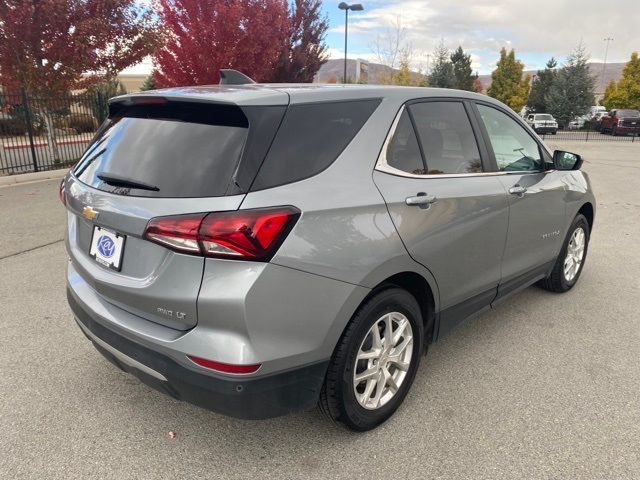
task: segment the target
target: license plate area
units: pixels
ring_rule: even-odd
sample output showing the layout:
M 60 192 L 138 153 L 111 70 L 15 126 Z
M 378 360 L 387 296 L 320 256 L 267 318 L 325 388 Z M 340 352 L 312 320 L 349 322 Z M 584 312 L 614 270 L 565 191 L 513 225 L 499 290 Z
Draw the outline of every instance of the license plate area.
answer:
M 93 231 L 89 255 L 98 263 L 103 266 L 119 272 L 122 266 L 122 259 L 126 236 L 105 228 L 94 226 Z

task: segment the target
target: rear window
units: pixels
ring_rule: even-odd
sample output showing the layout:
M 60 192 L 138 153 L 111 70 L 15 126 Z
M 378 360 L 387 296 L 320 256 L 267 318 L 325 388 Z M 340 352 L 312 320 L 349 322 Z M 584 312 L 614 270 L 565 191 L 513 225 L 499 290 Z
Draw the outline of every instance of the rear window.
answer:
M 618 110 L 617 113 L 618 116 L 631 117 L 640 117 L 640 112 L 636 110 Z
M 296 104 L 289 106 L 277 134 L 251 189 L 260 190 L 301 180 L 317 174 L 331 165 L 352 140 L 380 103 L 380 98 L 354 101 L 328 102 L 309 104 Z
M 201 197 L 222 196 L 228 193 L 248 135 L 248 120 L 240 108 L 235 106 L 180 103 L 174 102 L 160 105 L 136 105 L 128 107 L 117 107 L 101 128 L 92 143 L 74 169 L 73 174 L 83 183 L 108 192 L 124 195 L 159 197 Z
M 553 118 L 551 115 L 547 114 L 540 114 L 535 116 L 535 118 L 538 120 L 553 120 Z

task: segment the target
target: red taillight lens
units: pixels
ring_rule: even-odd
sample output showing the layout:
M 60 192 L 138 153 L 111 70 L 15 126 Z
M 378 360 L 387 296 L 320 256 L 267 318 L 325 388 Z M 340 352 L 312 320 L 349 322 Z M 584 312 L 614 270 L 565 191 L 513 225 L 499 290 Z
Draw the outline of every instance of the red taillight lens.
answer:
M 265 261 L 270 259 L 281 244 L 301 213 L 293 207 L 277 207 L 273 208 L 168 217 L 159 217 L 150 221 L 145 232 L 145 238 L 179 252 L 222 258 L 232 258 Z
M 177 251 L 188 253 L 200 254 L 201 250 L 198 241 L 198 230 L 206 214 L 197 214 L 191 215 L 168 217 L 159 217 L 151 220 L 148 225 L 145 232 L 145 237 L 150 240 Z
M 243 365 L 236 365 L 223 363 L 192 356 L 188 355 L 187 357 L 196 364 L 209 369 L 221 372 L 233 374 L 246 374 L 255 373 L 261 366 L 261 364 Z
M 65 186 L 65 180 L 64 177 L 60 184 L 59 189 L 59 198 L 63 205 L 66 205 Z

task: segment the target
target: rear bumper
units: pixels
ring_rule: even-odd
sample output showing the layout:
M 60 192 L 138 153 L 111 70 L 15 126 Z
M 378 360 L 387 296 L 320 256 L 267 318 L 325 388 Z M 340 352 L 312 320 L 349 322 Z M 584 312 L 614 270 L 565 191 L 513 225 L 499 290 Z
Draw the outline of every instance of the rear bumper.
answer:
M 320 362 L 290 370 L 256 378 L 236 377 L 219 378 L 197 372 L 179 364 L 172 358 L 135 342 L 104 326 L 88 311 L 79 302 L 72 289 L 67 288 L 68 301 L 81 330 L 89 338 L 100 353 L 121 369 L 134 375 L 146 384 L 177 399 L 186 401 L 213 411 L 237 418 L 250 419 L 262 419 L 274 417 L 297 411 L 311 409 L 316 404 L 329 362 Z
M 640 134 L 640 126 L 627 126 L 619 125 L 615 127 L 615 131 L 618 133 L 625 134 Z

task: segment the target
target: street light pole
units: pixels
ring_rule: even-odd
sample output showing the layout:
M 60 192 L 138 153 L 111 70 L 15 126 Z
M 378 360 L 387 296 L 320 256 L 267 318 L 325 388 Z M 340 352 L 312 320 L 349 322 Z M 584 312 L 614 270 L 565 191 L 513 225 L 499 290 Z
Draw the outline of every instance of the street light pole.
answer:
M 344 66 L 343 83 L 347 83 L 347 63 L 348 29 L 348 10 L 356 11 L 360 11 L 364 10 L 363 4 L 352 4 L 350 5 L 345 2 L 341 2 L 338 6 L 340 9 L 345 11 L 345 44 L 344 51 L 345 49 L 344 58 Z
M 606 88 L 605 81 L 605 73 L 607 60 L 609 43 L 614 40 L 613 38 L 609 37 L 608 37 L 604 39 L 604 40 L 606 44 L 604 60 L 601 81 L 603 94 Z

